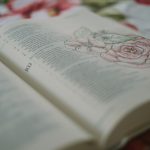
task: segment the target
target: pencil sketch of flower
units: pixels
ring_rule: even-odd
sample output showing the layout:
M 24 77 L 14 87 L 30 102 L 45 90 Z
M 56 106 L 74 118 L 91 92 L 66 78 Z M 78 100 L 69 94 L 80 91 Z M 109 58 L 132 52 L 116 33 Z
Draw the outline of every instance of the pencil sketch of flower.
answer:
M 74 47 L 74 50 L 81 52 L 88 53 L 92 55 L 96 55 L 108 61 L 117 63 L 121 64 L 125 64 L 129 66 L 143 68 L 150 67 L 150 40 L 140 36 L 134 35 L 122 35 L 114 33 L 111 33 L 104 31 L 93 32 L 89 29 L 84 27 L 80 27 L 77 31 L 74 32 L 73 38 L 67 41 L 66 44 L 67 45 L 71 47 Z
M 109 61 L 120 63 L 127 64 L 133 67 L 137 67 L 144 68 L 150 67 L 150 40 L 146 39 L 143 37 L 137 37 L 136 39 L 121 43 L 122 44 L 114 44 L 109 51 L 104 52 L 100 54 L 103 58 Z

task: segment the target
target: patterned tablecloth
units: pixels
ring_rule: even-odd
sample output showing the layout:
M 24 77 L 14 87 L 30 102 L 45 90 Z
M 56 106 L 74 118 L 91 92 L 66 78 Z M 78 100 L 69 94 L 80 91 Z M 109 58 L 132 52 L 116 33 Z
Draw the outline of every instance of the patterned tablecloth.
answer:
M 147 130 L 147 131 L 136 137 L 131 140 L 122 148 L 119 150 L 150 150 L 150 130 Z
M 150 38 L 150 18 L 148 14 L 150 14 L 150 0 L 0 0 L 1 3 L 0 8 L 0 25 L 10 21 L 14 21 L 19 20 L 25 18 L 31 18 L 35 19 L 48 18 L 53 16 L 57 16 L 61 14 L 65 11 L 75 6 L 77 6 L 82 5 L 87 6 L 97 13 L 97 14 L 112 18 L 134 29 L 139 31 L 145 36 Z

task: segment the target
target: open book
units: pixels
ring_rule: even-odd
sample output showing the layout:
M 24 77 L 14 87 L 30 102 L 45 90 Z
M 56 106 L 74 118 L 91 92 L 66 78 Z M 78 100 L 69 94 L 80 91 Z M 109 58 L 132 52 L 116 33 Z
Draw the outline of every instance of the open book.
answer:
M 63 18 L 55 19 L 51 22 L 37 21 L 23 21 L 0 28 L 0 58 L 1 62 L 0 91 L 0 116 L 0 150 L 42 150 L 51 150 L 55 149 L 72 150 L 84 150 L 105 149 L 112 148 L 150 126 L 150 64 L 150 40 L 143 37 L 125 27 L 122 26 L 113 21 L 98 16 L 86 10 L 82 10 L 67 16 Z

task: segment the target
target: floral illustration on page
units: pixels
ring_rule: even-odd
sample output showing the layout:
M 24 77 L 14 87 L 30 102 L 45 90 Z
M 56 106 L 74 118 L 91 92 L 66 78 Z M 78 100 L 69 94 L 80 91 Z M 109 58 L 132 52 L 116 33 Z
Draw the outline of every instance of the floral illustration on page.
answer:
M 76 31 L 74 33 L 72 39 L 65 41 L 65 45 L 74 48 L 75 51 L 80 51 L 78 52 L 86 53 L 99 56 L 104 59 L 110 62 L 115 62 L 115 63 L 127 65 L 132 67 L 141 68 L 146 68 L 150 67 L 150 39 L 147 39 L 141 36 L 135 35 L 123 35 L 115 33 L 112 33 L 104 31 L 93 32 L 89 29 L 85 27 L 81 27 Z

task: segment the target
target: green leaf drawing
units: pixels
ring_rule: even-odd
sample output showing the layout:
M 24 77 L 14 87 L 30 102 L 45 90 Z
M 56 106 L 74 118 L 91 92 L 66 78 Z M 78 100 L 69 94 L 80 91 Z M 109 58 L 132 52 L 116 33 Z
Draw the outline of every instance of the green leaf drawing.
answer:
M 81 27 L 76 31 L 74 33 L 75 38 L 79 39 L 83 38 L 82 39 L 89 37 L 91 34 L 92 36 L 92 31 L 89 29 L 85 27 Z

